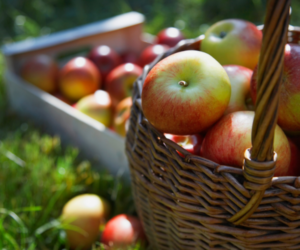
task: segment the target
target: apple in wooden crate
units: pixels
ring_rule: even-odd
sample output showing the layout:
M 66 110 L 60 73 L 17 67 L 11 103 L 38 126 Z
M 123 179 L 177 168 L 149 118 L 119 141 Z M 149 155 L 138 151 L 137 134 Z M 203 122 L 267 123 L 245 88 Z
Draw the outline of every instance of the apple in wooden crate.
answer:
M 227 19 L 218 22 L 214 24 L 205 32 L 205 36 L 201 44 L 201 51 L 205 52 L 209 54 L 215 58 L 220 64 L 225 65 L 229 64 L 240 65 L 248 68 L 253 70 L 258 62 L 262 41 L 262 32 L 252 23 L 244 20 L 238 19 Z
M 169 46 L 170 47 L 177 45 L 177 43 L 186 38 L 184 36 L 182 33 L 178 28 L 173 27 L 169 27 L 162 30 L 157 34 L 156 39 L 156 43 L 159 44 L 164 44 Z
M 113 121 L 113 127 L 116 133 L 117 133 L 123 137 L 125 137 L 127 131 L 129 119 L 130 117 L 130 112 L 132 104 L 132 100 L 131 96 L 124 99 L 120 102 L 118 104 L 115 111 L 115 115 Z
M 22 66 L 20 72 L 21 77 L 26 81 L 45 91 L 50 93 L 54 93 L 57 89 L 58 67 L 56 63 L 50 56 L 43 54 L 39 54 L 28 59 Z
M 73 101 L 76 101 L 85 96 L 93 93 L 101 87 L 101 77 L 96 66 L 89 59 L 82 57 L 77 57 L 72 59 L 65 65 L 63 67 L 60 72 L 59 77 L 59 87 L 60 91 L 64 96 Z
M 141 66 L 143 67 L 148 64 L 149 64 L 153 61 L 160 55 L 167 51 L 170 47 L 166 45 L 162 44 L 153 44 L 155 45 L 151 45 L 144 49 L 141 54 L 140 59 L 139 61 Z

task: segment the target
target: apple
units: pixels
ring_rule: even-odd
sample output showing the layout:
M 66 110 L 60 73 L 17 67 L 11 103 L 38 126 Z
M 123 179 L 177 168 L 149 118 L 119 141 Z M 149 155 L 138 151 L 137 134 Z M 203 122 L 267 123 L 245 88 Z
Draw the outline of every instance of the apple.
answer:
M 170 47 L 177 45 L 177 43 L 185 38 L 181 31 L 178 29 L 174 27 L 169 27 L 167 28 L 162 30 L 157 34 L 156 39 L 156 43 L 159 44 L 164 44 L 169 46 Z
M 127 136 L 126 135 L 128 125 L 132 103 L 132 99 L 131 97 L 127 97 L 120 102 L 119 103 L 116 108 L 113 124 L 114 131 L 123 137 Z
M 101 87 L 101 77 L 95 65 L 89 59 L 82 57 L 77 57 L 70 60 L 61 70 L 59 76 L 59 87 L 60 91 L 64 96 L 73 101 L 77 101 L 81 98 L 85 96 L 93 93 Z
M 52 95 L 55 96 L 55 97 L 69 105 L 71 105 L 71 106 L 75 104 L 69 100 L 64 96 L 60 93 L 58 92 L 57 92 L 54 94 Z
M 121 64 L 121 59 L 117 52 L 116 52 L 110 47 L 106 45 L 99 45 L 101 46 L 94 47 L 90 52 L 88 56 L 88 57 L 97 67 L 100 73 L 103 80 L 104 81 L 111 70 Z
M 300 73 L 299 69 L 300 61 L 300 45 L 294 44 L 286 44 L 285 48 L 284 57 L 283 74 L 279 92 L 278 118 L 277 123 L 282 129 L 288 133 L 293 134 L 300 134 L 300 110 L 299 106 L 300 100 Z M 251 95 L 254 102 L 256 102 L 257 88 L 257 68 L 254 68 L 253 75 L 251 81 Z
M 291 151 L 291 159 L 290 163 L 286 176 L 300 176 L 300 152 L 299 143 L 299 139 L 298 137 L 295 141 L 295 138 L 289 138 L 288 136 L 288 139 Z
M 229 103 L 227 108 L 224 114 L 233 113 L 231 112 L 248 110 L 248 105 L 253 102 L 252 101 L 250 95 L 250 84 L 253 71 L 245 67 L 237 65 L 224 65 L 223 67 L 228 75 L 231 85 L 231 95 Z
M 199 134 L 189 135 L 180 135 L 164 134 L 166 138 L 167 138 L 171 140 L 176 143 L 184 149 L 190 153 L 194 155 L 200 155 L 200 151 L 203 139 L 203 135 Z M 178 153 L 182 156 L 183 156 L 179 151 Z
M 171 134 L 182 135 L 197 134 L 207 129 L 221 117 L 226 109 L 230 99 L 231 88 L 229 79 L 225 70 L 214 58 L 203 52 L 191 50 L 175 53 L 165 58 L 156 64 L 148 74 L 145 80 L 142 91 L 142 104 L 143 112 L 148 121 L 161 132 Z
M 61 220 L 63 225 L 65 225 L 66 236 L 68 244 L 71 249 L 89 249 L 95 241 L 99 236 L 99 227 L 104 224 L 108 217 L 110 212 L 110 207 L 107 201 L 100 197 L 96 195 L 92 194 L 83 194 L 75 197 L 68 201 L 64 206 L 62 212 Z
M 206 158 L 211 160 L 219 164 L 232 166 L 235 167 L 242 167 L 244 158 L 244 153 L 246 149 L 251 147 L 251 134 L 254 117 L 254 111 L 239 111 L 237 112 L 231 113 L 223 117 L 208 131 L 203 141 L 201 149 L 201 155 Z M 288 140 L 282 129 L 276 124 L 274 140 L 274 150 L 277 154 L 277 158 L 275 176 L 283 176 L 287 173 L 291 158 L 291 152 Z
M 120 53 L 120 55 L 122 63 L 131 63 L 139 65 L 139 59 L 138 55 L 134 52 L 130 51 L 127 51 Z
M 140 58 L 140 65 L 143 67 L 148 64 L 149 64 L 153 61 L 160 55 L 167 51 L 170 47 L 166 45 L 160 44 L 155 44 L 147 47 L 142 51 Z
M 112 101 L 109 95 L 106 91 L 100 90 L 98 90 L 94 93 L 86 96 L 80 99 L 74 106 L 76 109 L 87 115 L 100 122 L 107 127 L 110 127 L 112 123 L 113 117 Z
M 32 57 L 27 60 L 22 66 L 20 72 L 21 77 L 26 81 L 45 91 L 49 93 L 54 93 L 57 89 L 58 66 L 54 60 L 50 56 L 43 54 L 39 54 Z
M 121 214 L 114 217 L 110 220 L 107 223 L 102 234 L 101 241 L 105 245 L 109 246 L 109 249 L 127 249 L 134 244 L 138 242 L 146 242 L 146 237 L 142 225 L 138 218 L 124 214 Z
M 139 66 L 135 64 L 130 63 L 126 63 L 120 65 L 112 70 L 108 76 L 105 84 L 105 88 L 110 95 L 112 99 L 113 105 L 113 107 L 116 107 L 119 102 L 125 98 L 129 96 L 131 96 L 132 92 L 133 85 L 136 80 L 142 73 L 142 68 Z
M 201 44 L 201 50 L 209 54 L 215 58 L 220 64 L 225 65 L 229 64 L 240 65 L 248 68 L 253 70 L 258 62 L 262 41 L 262 32 L 252 23 L 244 20 L 236 19 L 228 19 L 217 22 L 213 25 L 205 32 L 205 36 Z

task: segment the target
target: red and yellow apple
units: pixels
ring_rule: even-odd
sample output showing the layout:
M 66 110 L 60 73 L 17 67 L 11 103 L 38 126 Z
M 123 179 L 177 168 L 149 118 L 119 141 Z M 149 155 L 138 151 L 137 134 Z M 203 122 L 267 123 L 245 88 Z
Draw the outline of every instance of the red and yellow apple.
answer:
M 286 44 L 285 49 L 284 56 L 283 75 L 280 87 L 279 94 L 278 119 L 277 123 L 282 129 L 288 133 L 295 134 L 299 134 L 300 132 L 300 72 L 299 68 L 300 62 L 300 45 L 294 44 Z M 253 75 L 251 81 L 251 95 L 254 102 L 256 102 L 257 88 L 257 68 L 254 68 Z
M 132 95 L 132 91 L 133 85 L 136 80 L 142 73 L 142 68 L 139 66 L 135 64 L 129 63 L 125 63 L 113 69 L 107 77 L 105 84 L 105 88 L 111 97 L 113 103 L 113 107 L 115 108 L 119 102 L 125 98 L 130 96 Z
M 126 135 L 128 125 L 132 103 L 132 99 L 131 97 L 127 97 L 120 102 L 119 103 L 116 108 L 113 123 L 114 131 L 123 137 L 127 136 Z
M 127 249 L 134 244 L 138 242 L 146 242 L 146 237 L 141 223 L 137 217 L 132 216 L 124 214 L 121 214 L 114 217 L 110 220 L 107 223 L 102 234 L 101 241 L 104 244 L 108 246 L 110 250 L 116 250 Z
M 149 46 L 142 51 L 140 58 L 140 65 L 143 67 L 148 64 L 149 64 L 153 61 L 160 55 L 167 51 L 170 47 L 166 45 L 162 44 L 155 44 Z
M 224 65 L 223 67 L 228 75 L 231 85 L 231 95 L 229 103 L 227 108 L 224 114 L 233 113 L 231 112 L 248 110 L 248 105 L 252 103 L 252 101 L 250 95 L 250 83 L 253 71 L 245 67 L 237 65 Z
M 230 113 L 217 122 L 207 133 L 202 144 L 201 151 L 202 156 L 215 162 L 223 165 L 227 165 L 241 168 L 243 164 L 244 154 L 245 150 L 251 147 L 251 134 L 254 117 L 254 111 L 240 111 L 238 112 Z M 277 158 L 275 176 L 282 176 L 286 175 L 291 159 L 291 152 L 288 140 L 281 128 L 277 125 L 275 129 L 274 144 L 274 150 L 277 154 Z
M 162 30 L 157 34 L 156 39 L 156 43 L 159 44 L 164 44 L 169 46 L 170 47 L 176 46 L 178 42 L 184 39 L 185 39 L 184 36 L 180 30 L 174 27 L 169 27 L 167 28 Z
M 214 24 L 205 32 L 205 36 L 201 44 L 201 50 L 209 54 L 215 58 L 220 64 L 225 65 L 229 64 L 240 65 L 248 68 L 253 70 L 258 62 L 262 41 L 262 32 L 252 23 L 244 20 L 238 19 L 227 19 L 218 22 Z
M 162 132 L 171 134 L 182 135 L 197 134 L 207 129 L 217 121 L 223 114 L 226 109 L 230 99 L 231 89 L 229 78 L 223 67 L 211 56 L 203 52 L 191 50 L 176 53 L 169 56 L 157 63 L 148 74 L 145 80 L 142 91 L 142 106 L 144 115 L 152 125 Z
M 74 106 L 76 109 L 87 115 L 100 122 L 107 127 L 110 127 L 112 123 L 113 117 L 113 111 L 111 98 L 107 92 L 102 90 L 98 90 L 94 93 L 86 96 L 80 99 Z
M 30 58 L 22 65 L 20 73 L 21 76 L 24 80 L 49 93 L 54 93 L 57 89 L 58 66 L 54 60 L 49 56 L 44 54 L 40 54 Z
M 66 225 L 66 236 L 68 244 L 71 249 L 89 249 L 99 236 L 99 227 L 104 224 L 108 217 L 110 212 L 110 206 L 108 202 L 102 198 L 96 195 L 92 194 L 83 194 L 75 197 L 68 201 L 64 206 L 62 212 L 61 220 L 63 225 Z
M 62 94 L 69 99 L 73 101 L 77 101 L 81 98 L 85 96 L 93 93 L 101 87 L 101 77 L 94 63 L 87 59 L 83 57 L 76 57 L 69 61 L 61 70 L 59 76 L 59 88 Z

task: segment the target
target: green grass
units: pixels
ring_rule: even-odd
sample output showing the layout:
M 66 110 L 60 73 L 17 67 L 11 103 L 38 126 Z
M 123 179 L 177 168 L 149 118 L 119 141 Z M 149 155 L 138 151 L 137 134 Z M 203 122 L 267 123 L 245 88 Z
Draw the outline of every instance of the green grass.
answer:
M 129 184 L 124 184 L 120 178 L 113 178 L 109 173 L 95 171 L 93 166 L 87 161 L 78 160 L 78 149 L 71 147 L 62 147 L 59 137 L 51 136 L 41 131 L 27 120 L 22 119 L 15 115 L 9 108 L 5 95 L 2 77 L 4 65 L 2 56 L 0 56 L 0 249 L 52 249 L 65 249 L 65 236 L 62 225 L 59 219 L 63 205 L 71 198 L 81 193 L 93 193 L 109 200 L 113 208 L 111 216 L 121 213 L 135 214 L 135 210 Z M 101 249 L 99 244 L 93 249 Z M 136 250 L 141 248 L 137 247 L 131 248 Z

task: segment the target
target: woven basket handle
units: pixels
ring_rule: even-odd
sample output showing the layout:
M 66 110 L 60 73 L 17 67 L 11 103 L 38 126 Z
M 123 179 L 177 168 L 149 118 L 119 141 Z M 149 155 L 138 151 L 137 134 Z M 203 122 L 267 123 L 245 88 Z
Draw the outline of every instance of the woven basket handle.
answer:
M 263 39 L 258 66 L 257 95 L 255 110 L 255 115 L 252 130 L 252 148 L 246 150 L 245 154 L 244 167 L 243 173 L 245 178 L 244 186 L 248 189 L 254 190 L 254 194 L 246 206 L 228 220 L 237 225 L 248 219 L 252 215 L 259 205 L 264 195 L 265 190 L 270 186 L 275 169 L 276 157 L 273 147 L 274 132 L 277 121 L 280 84 L 282 79 L 284 52 L 287 36 L 289 21 L 290 0 L 279 1 L 277 0 L 269 0 L 267 5 L 266 14 L 263 32 Z

